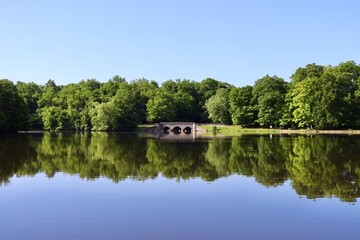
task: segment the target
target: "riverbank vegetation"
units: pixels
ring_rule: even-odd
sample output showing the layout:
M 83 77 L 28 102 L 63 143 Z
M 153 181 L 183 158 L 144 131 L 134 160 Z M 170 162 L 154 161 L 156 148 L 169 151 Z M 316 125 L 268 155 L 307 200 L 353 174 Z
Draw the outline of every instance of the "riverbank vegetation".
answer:
M 360 129 L 360 66 L 353 61 L 348 61 L 335 66 L 325 66 L 313 64 L 298 68 L 291 77 L 291 82 L 286 82 L 281 77 L 267 75 L 256 81 L 253 86 L 236 87 L 224 82 L 209 78 L 198 82 L 187 80 L 168 80 L 159 85 L 156 81 L 144 79 L 128 81 L 116 75 L 107 82 L 102 83 L 94 79 L 83 80 L 76 84 L 72 83 L 60 86 L 50 79 L 45 85 L 20 82 L 14 83 L 8 80 L 0 80 L 0 131 L 10 131 L 34 129 L 55 130 L 71 130 L 84 131 L 88 130 L 107 131 L 129 130 L 134 129 L 137 125 L 162 121 L 183 121 L 208 122 L 239 125 L 244 127 L 326 129 Z

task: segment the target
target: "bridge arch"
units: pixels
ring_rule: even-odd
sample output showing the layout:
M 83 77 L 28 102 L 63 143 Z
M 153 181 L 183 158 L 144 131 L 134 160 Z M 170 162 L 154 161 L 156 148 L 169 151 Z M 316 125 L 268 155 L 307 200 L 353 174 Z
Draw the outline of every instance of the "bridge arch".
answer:
M 188 127 L 183 128 L 183 132 L 186 134 L 190 134 L 192 131 L 191 127 L 187 126 Z
M 167 133 L 169 133 L 170 129 L 168 126 L 166 126 L 160 131 Z
M 179 126 L 175 126 L 172 130 L 172 132 L 176 134 L 180 134 L 182 130 Z

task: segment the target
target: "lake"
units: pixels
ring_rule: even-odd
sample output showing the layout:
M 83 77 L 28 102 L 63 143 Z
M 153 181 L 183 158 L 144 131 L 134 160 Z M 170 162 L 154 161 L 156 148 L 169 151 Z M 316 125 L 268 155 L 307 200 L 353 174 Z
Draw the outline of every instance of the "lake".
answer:
M 281 136 L 277 135 L 246 135 L 235 137 L 224 137 L 220 136 L 196 138 L 192 135 L 182 136 L 160 136 L 112 133 L 43 133 L 39 134 L 19 134 L 0 136 L 0 239 L 294 239 L 360 239 L 360 207 L 358 202 L 360 195 L 360 136 L 304 135 Z

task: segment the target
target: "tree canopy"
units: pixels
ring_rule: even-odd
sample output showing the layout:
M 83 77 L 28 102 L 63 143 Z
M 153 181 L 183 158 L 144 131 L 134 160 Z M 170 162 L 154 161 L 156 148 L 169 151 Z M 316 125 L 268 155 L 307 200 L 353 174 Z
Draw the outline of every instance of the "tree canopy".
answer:
M 11 81 L 3 79 L 4 80 L 0 80 L 0 131 L 13 131 L 18 130 L 25 129 L 28 122 L 28 110 L 25 103 L 23 97 L 22 99 L 17 90 L 15 85 Z
M 210 78 L 197 82 L 185 79 L 169 80 L 159 84 L 155 80 L 137 79 L 129 82 L 117 74 L 106 82 L 100 82 L 95 79 L 82 80 L 78 83 L 72 83 L 65 85 L 58 85 L 51 79 L 43 85 L 20 82 L 14 83 L 9 80 L 0 80 L 0 132 L 31 129 L 88 131 L 86 130 L 105 131 L 130 130 L 141 123 L 152 123 L 160 121 L 180 121 L 211 122 L 256 127 L 271 127 L 330 129 L 360 129 L 360 66 L 353 61 L 347 61 L 335 66 L 323 66 L 312 63 L 298 69 L 292 74 L 290 82 L 285 82 L 283 78 L 267 75 L 255 81 L 254 86 L 235 87 L 227 83 Z

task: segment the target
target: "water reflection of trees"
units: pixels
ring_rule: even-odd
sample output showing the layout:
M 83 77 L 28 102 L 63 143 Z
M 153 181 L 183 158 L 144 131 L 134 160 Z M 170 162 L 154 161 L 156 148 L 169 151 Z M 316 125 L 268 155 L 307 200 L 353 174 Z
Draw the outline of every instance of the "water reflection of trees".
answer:
M 305 195 L 309 198 L 315 198 L 325 196 L 336 196 L 345 201 L 353 201 L 360 196 L 359 188 L 360 158 L 359 138 L 351 137 L 339 138 L 321 137 L 320 136 L 313 138 L 299 137 L 293 140 L 293 152 L 289 154 L 286 163 L 286 167 L 292 180 L 293 186 L 298 194 Z
M 19 174 L 19 169 L 27 162 L 36 161 L 36 151 L 32 144 L 31 137 L 19 137 L 12 135 L 7 136 L 1 136 L 0 139 L 0 186 L 9 183 L 9 179 L 15 175 Z
M 212 181 L 222 177 L 234 174 L 254 177 L 256 181 L 268 187 L 281 185 L 290 178 L 293 187 L 298 194 L 312 198 L 337 196 L 344 201 L 355 201 L 360 195 L 359 189 L 360 183 L 360 137 L 302 136 L 285 137 L 251 136 L 246 136 L 229 139 L 213 139 L 208 141 L 190 142 L 164 142 L 151 139 L 140 139 L 133 135 L 101 133 L 65 134 L 55 134 L 46 133 L 43 135 L 35 135 L 0 138 L 0 182 L 5 185 L 14 175 L 21 176 L 32 176 L 40 172 L 44 173 L 50 178 L 59 172 L 78 175 L 82 178 L 91 180 L 100 177 L 106 177 L 116 182 L 129 178 L 143 180 L 155 178 L 161 173 L 165 178 L 188 179 L 199 177 L 207 181 Z

